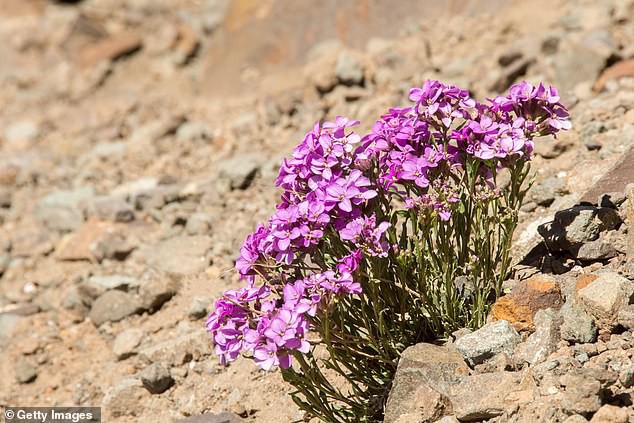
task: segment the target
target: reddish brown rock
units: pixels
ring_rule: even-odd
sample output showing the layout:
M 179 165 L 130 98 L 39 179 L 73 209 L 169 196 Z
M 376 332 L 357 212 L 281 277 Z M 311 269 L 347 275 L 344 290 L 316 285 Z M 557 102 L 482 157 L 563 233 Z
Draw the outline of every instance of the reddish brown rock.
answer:
M 121 57 L 134 52 L 141 48 L 142 44 L 142 40 L 139 36 L 129 33 L 123 33 L 110 36 L 93 44 L 86 46 L 80 53 L 77 59 L 77 64 L 81 67 L 91 67 L 103 61 L 108 61 L 115 60 Z
M 98 244 L 99 240 L 105 236 L 109 231 L 113 233 L 114 229 L 112 224 L 94 219 L 91 219 L 86 222 L 73 234 L 63 239 L 58 245 L 56 253 L 56 257 L 61 260 L 81 260 L 96 261 L 95 248 Z
M 509 295 L 499 298 L 493 306 L 491 310 L 490 316 L 493 321 L 501 320 L 505 320 L 512 324 L 518 331 L 534 329 L 534 315 L 539 310 L 550 308 L 559 309 L 563 304 L 563 300 L 559 284 L 555 281 L 543 275 L 536 275 L 527 280 L 520 283 Z
M 577 278 L 575 286 L 575 291 L 577 292 L 587 286 L 595 280 L 599 278 L 599 276 L 594 274 L 583 274 Z
M 629 59 L 618 62 L 608 68 L 604 70 L 593 86 L 593 90 L 596 92 L 600 92 L 604 89 L 605 85 L 609 80 L 618 79 L 624 77 L 634 76 L 634 59 Z

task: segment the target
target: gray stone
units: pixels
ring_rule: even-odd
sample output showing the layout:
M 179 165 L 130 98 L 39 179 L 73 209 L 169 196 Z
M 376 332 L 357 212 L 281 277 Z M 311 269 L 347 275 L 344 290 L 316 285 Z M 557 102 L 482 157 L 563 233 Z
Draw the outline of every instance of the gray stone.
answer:
M 580 308 L 570 303 L 566 303 L 562 308 L 560 312 L 562 316 L 563 320 L 560 332 L 562 339 L 576 343 L 590 343 L 596 341 L 597 329 L 593 318 Z
M 142 254 L 149 265 L 165 272 L 178 275 L 187 275 L 197 273 L 206 269 L 209 263 L 207 255 L 212 246 L 211 238 L 207 236 L 179 236 L 162 241 L 153 245 L 147 246 L 142 249 Z
M 576 413 L 586 416 L 597 411 L 601 407 L 602 403 L 600 396 L 601 388 L 601 383 L 588 377 L 579 371 L 571 371 L 559 378 L 560 383 L 565 389 L 563 397 L 561 401 L 561 406 L 564 411 L 570 414 Z
M 529 336 L 527 340 L 523 343 L 519 344 L 515 351 L 515 360 L 518 362 L 526 362 L 533 365 L 543 362 L 552 353 L 557 350 L 557 345 L 560 340 L 560 328 L 562 319 L 558 312 L 552 309 L 538 310 L 534 317 L 535 327 L 535 332 Z
M 213 217 L 210 213 L 199 212 L 191 215 L 187 220 L 186 227 L 185 227 L 187 234 L 192 235 L 209 235 L 212 225 Z
M 219 164 L 219 182 L 222 188 L 233 190 L 243 190 L 248 188 L 260 169 L 263 161 L 256 156 L 243 154 L 223 161 Z
M 628 304 L 620 308 L 617 315 L 617 320 L 618 324 L 625 328 L 627 330 L 634 330 L 634 304 Z
M 335 74 L 340 83 L 347 85 L 360 85 L 363 83 L 364 75 L 362 66 L 356 57 L 351 53 L 347 51 L 342 51 L 337 58 L 335 69 Z
M 197 361 L 202 357 L 209 355 L 212 351 L 212 343 L 208 334 L 207 334 L 202 327 L 199 331 L 177 337 L 151 346 L 140 350 L 138 355 L 141 360 L 146 363 L 154 363 L 159 362 L 169 366 L 179 366 L 193 359 Z
M 101 219 L 102 220 L 125 223 L 133 221 L 135 217 L 134 209 L 130 203 L 126 202 L 123 198 L 115 196 L 101 196 L 94 199 L 89 206 L 88 213 Z
M 49 194 L 41 199 L 36 206 L 35 214 L 40 221 L 50 229 L 61 231 L 71 231 L 80 227 L 84 220 L 82 205 L 90 200 L 94 195 L 94 190 L 90 187 L 83 187 L 70 191 L 57 191 Z
M 96 297 L 109 290 L 118 289 L 116 290 L 129 291 L 138 288 L 140 284 L 139 280 L 134 277 L 122 275 L 114 275 L 100 276 L 96 275 L 90 277 L 85 283 L 85 288 L 88 289 L 90 294 Z
M 201 141 L 208 142 L 212 140 L 213 138 L 212 134 L 208 127 L 202 122 L 186 122 L 179 126 L 176 132 L 176 137 L 179 141 L 184 142 L 194 142 Z
M 110 194 L 112 196 L 120 196 L 134 198 L 138 194 L 142 192 L 150 190 L 154 188 L 158 185 L 158 179 L 154 177 L 144 177 L 139 179 L 138 179 L 119 186 L 114 189 Z
M 193 320 L 196 320 L 207 316 L 208 312 L 208 307 L 210 303 L 209 299 L 205 297 L 193 297 L 192 301 L 188 310 L 188 317 Z
M 132 197 L 132 201 L 136 209 L 147 211 L 159 209 L 163 208 L 167 204 L 178 200 L 181 191 L 181 187 L 175 184 L 171 184 L 169 185 L 160 185 L 150 189 L 137 192 Z
M 626 388 L 631 388 L 634 384 L 634 364 L 629 364 L 628 366 L 624 367 L 621 371 L 619 375 L 619 380 L 622 386 Z
M 135 328 L 125 330 L 118 335 L 117 336 L 113 344 L 113 352 L 119 361 L 136 354 L 136 349 L 140 344 L 145 335 L 143 330 Z
M 530 198 L 539 205 L 544 206 L 548 206 L 552 204 L 557 197 L 567 194 L 568 190 L 564 179 L 554 176 L 545 179 L 531 188 L 530 193 Z
M 454 344 L 456 348 L 470 365 L 474 366 L 483 362 L 499 353 L 505 353 L 510 356 L 515 348 L 521 340 L 520 336 L 512 325 L 508 321 L 500 320 L 495 322 L 487 324 L 475 332 L 466 335 L 457 340 Z
M 147 367 L 142 371 L 138 375 L 144 387 L 152 394 L 161 394 L 174 385 L 174 381 L 168 369 L 158 363 L 154 363 Z
M 144 276 L 139 292 L 139 294 L 141 301 L 141 308 L 154 312 L 158 310 L 177 293 L 180 287 L 180 284 L 170 276 L 164 275 L 148 274 Z
M 595 261 L 606 260 L 617 256 L 618 252 L 615 248 L 613 244 L 601 238 L 585 243 L 579 246 L 572 246 L 569 250 L 576 259 L 587 261 Z
M 17 381 L 22 384 L 31 383 L 37 378 L 38 374 L 37 369 L 34 364 L 32 364 L 30 360 L 24 358 L 20 358 L 15 365 L 15 376 Z
M 577 84 L 589 81 L 594 81 L 598 76 L 605 65 L 606 57 L 591 49 L 579 44 L 573 44 L 568 43 L 560 47 L 558 58 L 555 62 L 555 69 L 557 86 L 564 90 L 572 90 Z
M 468 377 L 452 387 L 450 398 L 453 405 L 453 412 L 460 421 L 481 421 L 499 416 L 523 403 L 530 403 L 533 399 L 534 395 L 532 386 L 522 382 L 522 377 L 521 373 L 505 372 L 495 372 L 497 373 L 476 374 Z
M 99 239 L 89 247 L 90 251 L 97 260 L 101 261 L 104 259 L 120 260 L 121 261 L 125 260 L 130 254 L 138 246 L 129 241 L 123 234 L 113 231 L 105 231 Z
M 92 305 L 89 316 L 93 323 L 98 326 L 106 322 L 116 322 L 136 313 L 140 310 L 139 304 L 131 295 L 118 290 L 110 290 L 98 297 Z
M 443 346 L 421 343 L 408 348 L 402 354 L 395 376 L 393 386 L 389 395 L 385 410 L 385 422 L 418 421 L 433 421 L 450 412 L 451 408 L 447 395 L 452 384 L 456 383 L 468 374 L 469 370 L 461 356 L 453 347 Z
M 219 414 L 207 413 L 196 416 L 191 416 L 183 419 L 179 419 L 174 421 L 176 423 L 238 423 L 243 422 L 243 419 L 232 413 L 224 412 Z
M 137 415 L 143 412 L 144 399 L 147 398 L 148 394 L 141 381 L 135 378 L 128 378 L 121 381 L 107 390 L 101 405 L 106 409 L 110 416 L 115 418 L 127 415 Z
M 629 304 L 633 294 L 634 283 L 616 273 L 611 272 L 601 273 L 597 279 L 578 291 L 578 298 L 580 303 L 588 313 L 594 317 L 599 328 L 605 328 L 610 329 L 616 325 L 618 318 L 617 314 L 621 306 Z
M 548 222 L 538 227 L 538 232 L 543 238 L 546 244 L 551 250 L 558 251 L 568 250 L 573 246 L 577 246 L 598 239 L 600 232 L 614 229 L 622 222 L 618 214 L 614 209 L 602 207 L 584 206 L 576 206 L 571 208 L 560 211 L 556 213 L 552 222 Z

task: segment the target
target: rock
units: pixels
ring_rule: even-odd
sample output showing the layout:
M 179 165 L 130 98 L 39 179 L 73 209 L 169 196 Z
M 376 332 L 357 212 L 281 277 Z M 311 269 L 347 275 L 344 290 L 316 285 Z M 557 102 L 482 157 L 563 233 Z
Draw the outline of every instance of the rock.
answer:
M 135 328 L 127 329 L 117 335 L 113 344 L 113 352 L 119 361 L 136 354 L 136 349 L 140 344 L 145 335 L 143 330 Z
M 32 257 L 41 255 L 45 255 L 53 251 L 54 247 L 49 233 L 44 228 L 38 227 L 31 227 L 16 232 L 11 238 L 11 255 L 14 257 Z
M 122 231 L 116 230 L 106 230 L 101 237 L 100 237 L 90 246 L 90 250 L 95 258 L 100 262 L 106 259 L 123 261 L 130 255 L 133 250 L 137 248 L 136 244 L 128 241 Z
M 8 312 L 2 312 L 0 315 L 0 347 L 5 340 L 11 339 L 15 327 L 22 317 L 14 313 Z
M 207 236 L 180 236 L 165 240 L 155 244 L 142 248 L 142 254 L 148 264 L 149 265 L 165 272 L 177 275 L 187 275 L 200 272 L 207 268 L 209 262 L 207 255 L 212 246 L 211 238 Z
M 150 311 L 152 313 L 158 310 L 178 292 L 180 284 L 170 276 L 166 276 L 151 274 L 145 275 L 139 290 L 139 294 L 141 301 L 141 307 L 146 310 Z
M 406 349 L 401 356 L 385 409 L 385 422 L 430 421 L 440 418 L 444 414 L 451 413 L 451 406 L 445 393 L 449 391 L 451 385 L 462 379 L 469 371 L 460 354 L 451 347 L 420 343 Z
M 340 83 L 348 86 L 355 85 L 362 85 L 364 77 L 363 69 L 358 59 L 350 51 L 342 51 L 337 58 L 335 69 L 335 75 Z
M 612 405 L 606 404 L 601 407 L 593 416 L 590 422 L 599 423 L 627 423 L 631 420 L 629 418 L 630 414 L 626 408 L 622 408 Z
M 578 298 L 580 303 L 588 313 L 594 317 L 599 328 L 606 328 L 610 329 L 617 324 L 617 315 L 620 307 L 629 304 L 634 292 L 634 284 L 625 278 L 613 272 L 607 273 L 603 273 L 595 280 L 582 289 L 578 290 Z
M 587 261 L 598 261 L 605 260 L 616 257 L 618 253 L 613 244 L 600 237 L 599 239 L 585 243 L 579 246 L 573 246 L 569 250 L 574 257 L 580 260 Z
M 538 227 L 538 232 L 543 238 L 546 244 L 551 250 L 558 251 L 564 251 L 576 246 L 598 239 L 600 232 L 615 229 L 622 221 L 614 209 L 602 207 L 584 206 L 576 206 L 571 208 L 560 211 L 555 214 L 553 221 L 544 224 Z
M 623 60 L 616 63 L 604 70 L 596 81 L 593 86 L 593 90 L 596 92 L 600 92 L 604 89 L 607 82 L 613 80 L 625 77 L 629 77 L 634 76 L 634 59 L 626 59 L 628 60 Z
M 199 212 L 191 215 L 188 219 L 185 227 L 187 234 L 192 235 L 209 235 L 212 226 L 213 216 L 208 213 Z
M 522 383 L 522 377 L 521 373 L 503 372 L 476 374 L 468 377 L 452 387 L 450 398 L 453 405 L 454 413 L 459 421 L 480 421 L 493 418 L 501 415 L 522 403 L 529 403 L 534 399 L 533 387 L 527 383 Z
M 128 33 L 121 33 L 119 34 L 111 35 L 85 47 L 79 54 L 76 59 L 76 63 L 81 67 L 85 68 L 94 66 L 104 61 L 113 61 L 125 56 L 133 53 L 140 49 L 142 45 L 142 41 L 140 37 L 134 34 Z
M 40 136 L 40 129 L 36 123 L 30 120 L 21 120 L 11 124 L 4 130 L 4 137 L 7 143 L 7 144 L 17 146 L 28 146 Z
M 520 363 L 526 362 L 533 366 L 546 360 L 549 355 L 556 351 L 560 338 L 560 327 L 562 323 L 562 319 L 557 311 L 550 309 L 540 310 L 535 314 L 535 332 L 529 336 L 527 340 L 516 347 L 514 359 Z
M 193 297 L 192 301 L 188 310 L 188 317 L 193 320 L 196 320 L 207 316 L 208 312 L 208 307 L 210 303 L 209 299 L 205 297 Z
M 389 395 L 393 405 L 388 402 L 386 409 L 384 423 L 432 422 L 440 418 L 445 414 L 452 411 L 451 403 L 448 398 L 434 389 L 424 384 L 418 384 L 416 375 L 410 374 L 402 374 L 399 380 L 399 385 L 394 387 Z
M 578 414 L 573 414 L 564 420 L 563 423 L 587 423 L 588 421 L 586 418 Z
M 140 281 L 134 277 L 122 275 L 117 275 L 99 276 L 95 275 L 90 277 L 85 283 L 85 288 L 89 291 L 92 296 L 96 297 L 109 290 L 113 290 L 115 289 L 123 291 L 129 291 L 138 288 L 140 285 Z
M 597 204 L 601 207 L 607 207 L 617 209 L 625 202 L 627 198 L 624 192 L 611 192 L 609 193 L 605 193 L 598 196 Z
M 597 336 L 597 329 L 593 318 L 584 311 L 571 303 L 566 303 L 562 308 L 560 312 L 563 319 L 560 332 L 562 339 L 575 343 L 590 343 L 595 341 Z
M 634 304 L 629 304 L 621 307 L 618 312 L 617 317 L 617 323 L 627 330 L 634 330 Z
M 38 375 L 37 368 L 32 364 L 30 360 L 24 358 L 20 358 L 15 365 L 15 376 L 17 381 L 22 384 L 31 383 L 36 379 Z
M 57 191 L 49 194 L 41 199 L 36 206 L 35 214 L 42 223 L 50 229 L 64 232 L 74 230 L 80 227 L 84 220 L 82 208 L 82 203 L 88 202 L 94 195 L 94 190 L 90 187 L 84 187 L 69 191 Z
M 96 217 L 100 220 L 115 222 L 125 223 L 133 221 L 135 217 L 133 206 L 127 202 L 121 197 L 101 196 L 94 199 L 90 205 L 88 210 L 88 214 Z
M 261 166 L 261 161 L 254 156 L 250 155 L 241 155 L 222 161 L 219 165 L 219 182 L 223 187 L 232 190 L 240 189 L 241 190 L 247 189 L 259 171 Z
M 558 309 L 562 306 L 563 302 L 562 296 L 559 284 L 551 277 L 540 274 L 518 283 L 509 295 L 499 298 L 492 307 L 490 314 L 493 320 L 505 320 L 512 324 L 517 330 L 529 330 L 534 327 L 533 320 L 535 313 L 539 310 L 550 308 Z
M 183 23 L 178 27 L 178 35 L 175 44 L 172 58 L 175 64 L 180 65 L 186 65 L 196 54 L 200 46 L 200 42 L 196 33 L 192 27 Z
M 629 364 L 629 365 L 622 369 L 619 375 L 619 380 L 622 386 L 626 388 L 630 388 L 630 387 L 634 386 L 634 364 Z
M 138 375 L 144 387 L 152 394 L 161 394 L 174 385 L 174 380 L 170 374 L 169 370 L 157 362 L 147 367 L 142 371 Z
M 550 206 L 557 197 L 568 194 L 568 190 L 565 179 L 554 176 L 545 179 L 531 188 L 530 193 L 530 198 L 536 203 L 541 206 Z
M 482 363 L 497 354 L 504 353 L 511 355 L 513 351 L 521 339 L 518 333 L 508 321 L 500 320 L 495 322 L 487 324 L 470 334 L 464 336 L 456 341 L 454 345 L 457 349 L 471 366 Z
M 200 141 L 208 142 L 213 139 L 213 134 L 205 124 L 201 122 L 190 122 L 188 121 L 179 126 L 176 132 L 176 137 L 179 141 L 188 143 L 192 143 Z
M 9 266 L 11 261 L 11 257 L 7 254 L 0 254 L 0 276 L 7 270 Z
M 0 208 L 8 209 L 11 207 L 12 203 L 12 191 L 8 188 L 4 187 L 0 185 Z
M 100 221 L 92 218 L 86 222 L 73 234 L 65 238 L 59 243 L 56 253 L 56 257 L 61 260 L 73 261 L 77 260 L 100 261 L 106 258 L 111 259 L 117 259 L 121 260 L 126 258 L 134 248 L 119 232 L 112 223 Z
M 489 86 L 490 91 L 501 92 L 507 90 L 518 78 L 526 74 L 530 66 L 535 63 L 536 59 L 527 57 L 516 60 L 508 66 L 502 69 L 497 69 L 496 74 Z
M 119 186 L 114 189 L 110 194 L 111 197 L 115 197 L 119 196 L 133 198 L 141 192 L 150 190 L 158 186 L 158 179 L 154 177 L 144 177 L 139 179 L 138 179 Z M 157 130 L 159 134 L 163 131 Z
M 578 43 L 564 43 L 567 45 L 562 45 L 559 51 L 558 59 L 555 63 L 555 70 L 557 86 L 562 90 L 572 90 L 577 84 L 589 81 L 594 81 L 597 77 L 605 65 L 606 57 L 590 48 Z
M 132 198 L 132 201 L 137 209 L 146 211 L 162 209 L 167 204 L 175 201 L 179 198 L 180 188 L 178 185 L 173 184 L 169 185 L 162 185 L 146 190 L 136 192 Z
M 131 295 L 118 290 L 110 290 L 98 297 L 92 305 L 89 316 L 93 323 L 98 326 L 106 322 L 116 322 L 136 313 L 140 310 L 139 304 Z
M 589 378 L 579 371 L 571 371 L 560 377 L 560 383 L 565 389 L 563 397 L 561 401 L 561 406 L 564 411 L 570 414 L 576 413 L 586 416 L 597 411 L 601 407 L 602 403 L 600 396 L 601 386 L 600 382 Z
M 174 421 L 176 423 L 238 423 L 243 422 L 243 419 L 232 413 L 224 412 L 219 414 L 207 413 L 201 415 L 195 416 L 191 416 L 183 419 L 179 419 Z
M 212 346 L 211 339 L 202 327 L 200 331 L 184 335 L 153 345 L 139 351 L 139 358 L 146 363 L 154 363 L 159 362 L 172 367 L 181 365 L 192 360 L 192 359 L 197 361 L 202 357 L 209 355 L 212 351 Z
M 107 390 L 102 402 L 102 406 L 109 413 L 111 417 L 115 418 L 127 415 L 137 415 L 142 413 L 144 407 L 143 404 L 146 399 L 148 394 L 141 381 L 135 378 L 127 378 Z
M 593 203 L 599 198 L 601 198 L 607 193 L 620 193 L 625 192 L 627 185 L 634 182 L 633 174 L 634 176 L 634 147 L 631 147 L 621 156 L 613 167 L 606 173 L 587 191 L 582 196 L 581 201 Z M 606 207 L 613 207 L 611 204 Z M 600 206 L 604 207 L 601 203 Z

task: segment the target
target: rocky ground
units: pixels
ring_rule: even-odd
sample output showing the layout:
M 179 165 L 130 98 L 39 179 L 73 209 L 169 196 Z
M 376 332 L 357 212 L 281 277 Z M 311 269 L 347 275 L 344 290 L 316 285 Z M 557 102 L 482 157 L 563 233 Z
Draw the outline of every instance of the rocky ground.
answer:
M 476 334 L 459 333 L 447 346 L 418 346 L 408 352 L 400 367 L 441 368 L 442 372 L 418 372 L 413 395 L 396 382 L 387 417 L 393 421 L 479 421 L 632 421 L 634 330 L 632 295 L 634 244 L 631 227 L 634 199 L 625 187 L 634 180 L 634 3 L 630 0 L 480 1 L 438 2 L 324 2 L 315 9 L 282 1 L 214 0 L 88 0 L 84 1 L 0 0 L 0 349 L 0 405 L 101 405 L 109 421 L 302 421 L 305 416 L 293 405 L 279 374 L 260 371 L 244 359 L 226 368 L 219 366 L 203 324 L 212 299 L 238 283 L 231 266 L 245 235 L 270 214 L 276 194 L 273 183 L 280 160 L 317 120 L 343 114 L 362 120 L 365 130 L 385 108 L 405 103 L 409 87 L 431 77 L 463 86 L 481 98 L 503 90 L 519 79 L 556 83 L 570 107 L 574 129 L 558 140 L 540 139 L 533 163 L 536 183 L 521 213 L 516 243 L 517 272 L 491 316 L 492 322 Z M 414 409 L 399 409 L 399 391 Z

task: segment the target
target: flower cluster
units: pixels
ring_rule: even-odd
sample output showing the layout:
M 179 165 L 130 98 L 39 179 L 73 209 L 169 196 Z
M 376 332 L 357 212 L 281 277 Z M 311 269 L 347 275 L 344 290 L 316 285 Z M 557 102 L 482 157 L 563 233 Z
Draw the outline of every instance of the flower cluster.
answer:
M 217 353 L 225 363 L 234 360 L 240 351 L 250 352 L 255 362 L 265 369 L 278 365 L 283 368 L 290 366 L 292 350 L 306 352 L 310 344 L 305 340 L 309 317 L 315 315 L 319 303 L 332 296 L 361 293 L 360 283 L 354 281 L 353 274 L 360 265 L 362 251 L 383 256 L 388 247 L 383 235 L 389 224 L 385 222 L 377 224 L 374 216 L 364 217 L 366 203 L 377 195 L 368 177 L 354 167 L 355 146 L 361 138 L 349 129 L 360 122 L 338 117 L 335 122 L 327 122 L 314 128 L 294 150 L 291 158 L 284 160 L 276 183 L 283 191 L 276 213 L 270 218 L 267 225 L 259 225 L 244 243 L 235 267 L 249 285 L 239 291 L 229 291 L 216 302 L 215 312 L 209 318 L 207 327 L 214 335 Z M 346 232 L 354 248 L 337 260 L 332 267 L 297 280 L 295 269 L 323 240 L 328 230 Z M 257 275 L 270 281 L 265 290 L 254 285 Z M 278 297 L 274 300 L 268 299 L 273 293 Z
M 215 309 L 208 319 L 207 328 L 213 335 L 217 353 L 224 364 L 233 360 L 243 351 L 249 354 L 263 369 L 290 368 L 293 355 L 308 353 L 311 348 L 307 335 L 312 320 L 321 313 L 328 313 L 338 296 L 363 294 L 369 261 L 384 260 L 386 270 L 399 248 L 394 241 L 400 234 L 395 223 L 403 215 L 423 215 L 442 224 L 449 223 L 465 198 L 477 199 L 479 192 L 495 192 L 493 175 L 497 170 L 530 160 L 534 137 L 571 128 L 567 113 L 554 88 L 535 87 L 526 82 L 511 87 L 509 93 L 480 104 L 465 90 L 435 81 L 426 81 L 423 86 L 410 91 L 411 106 L 391 109 L 374 124 L 371 133 L 362 138 L 350 129 L 359 123 L 339 116 L 334 121 L 315 126 L 282 164 L 276 183 L 283 191 L 274 215 L 246 238 L 235 267 L 247 285 L 241 289 L 228 291 L 215 304 Z M 477 181 L 467 187 L 465 173 L 467 168 L 476 169 Z M 258 278 L 265 282 L 257 286 Z

